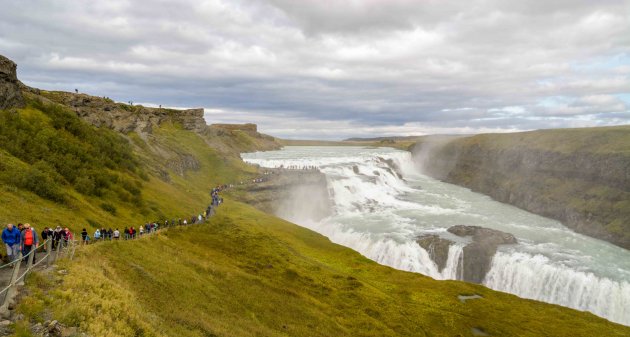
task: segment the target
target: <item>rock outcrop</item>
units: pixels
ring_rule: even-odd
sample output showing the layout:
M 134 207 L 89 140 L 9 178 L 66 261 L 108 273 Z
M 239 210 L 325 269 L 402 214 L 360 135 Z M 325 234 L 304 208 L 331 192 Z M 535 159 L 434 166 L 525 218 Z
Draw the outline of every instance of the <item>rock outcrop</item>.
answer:
M 24 107 L 25 103 L 21 91 L 21 83 L 18 81 L 16 72 L 17 68 L 16 64 L 4 56 L 0 55 L 0 110 L 5 110 L 11 108 L 17 108 Z
M 107 98 L 97 97 L 84 94 L 77 94 L 62 92 L 42 92 L 43 96 L 56 102 L 73 108 L 77 115 L 88 122 L 98 127 L 106 127 L 122 133 L 135 132 L 141 134 L 151 134 L 154 127 L 166 122 L 175 122 L 181 124 L 184 129 L 200 133 L 204 131 L 207 126 L 203 116 L 205 111 L 201 108 L 181 110 L 162 108 L 151 108 L 138 105 L 131 105 L 115 102 Z
M 386 159 L 381 157 L 377 157 L 377 161 L 378 159 L 379 161 L 387 166 L 386 170 L 393 175 L 396 175 L 399 179 L 403 179 L 403 177 L 401 169 L 396 163 L 393 159 Z
M 517 244 L 517 239 L 511 234 L 496 230 L 477 226 L 471 226 L 457 225 L 449 228 L 448 232 L 461 237 L 472 237 L 472 241 L 463 248 L 463 258 L 458 267 L 457 275 L 461 275 L 463 281 L 477 283 L 481 283 L 485 277 L 491 266 L 491 263 L 499 245 L 506 244 Z M 428 252 L 431 258 L 436 264 L 440 272 L 446 267 L 449 251 L 454 242 L 434 234 L 420 236 L 415 241 Z
M 318 171 L 310 171 L 271 169 L 265 169 L 267 173 L 264 177 L 262 182 L 255 183 L 244 181 L 242 187 L 248 192 L 242 196 L 241 200 L 265 212 L 277 215 L 283 218 L 298 222 L 305 221 L 318 221 L 332 214 L 333 206 L 329 194 L 325 175 Z
M 440 273 L 445 268 L 448 258 L 450 247 L 453 243 L 452 241 L 442 238 L 434 234 L 429 235 L 424 235 L 417 238 L 416 242 L 428 252 L 430 257 L 436 264 Z
M 536 214 L 555 219 L 577 232 L 608 241 L 630 250 L 630 153 L 627 148 L 630 141 L 630 126 L 603 128 L 548 130 L 511 134 L 492 134 L 446 139 L 433 140 L 429 137 L 417 143 L 411 150 L 417 162 L 424 167 L 423 173 L 444 181 L 466 187 L 489 196 L 498 201 L 511 204 Z
M 511 234 L 496 230 L 477 226 L 470 226 L 459 225 L 448 228 L 448 232 L 461 237 L 472 236 L 472 242 L 465 246 L 463 250 L 463 265 L 460 264 L 459 268 L 463 268 L 463 272 L 458 274 L 463 275 L 463 280 L 475 283 L 481 283 L 485 277 L 491 266 L 491 263 L 499 245 L 506 244 L 517 244 L 517 239 Z
M 248 132 L 257 133 L 257 125 L 252 123 L 248 123 L 244 124 L 211 124 L 211 128 L 212 127 L 234 131 L 243 131 Z

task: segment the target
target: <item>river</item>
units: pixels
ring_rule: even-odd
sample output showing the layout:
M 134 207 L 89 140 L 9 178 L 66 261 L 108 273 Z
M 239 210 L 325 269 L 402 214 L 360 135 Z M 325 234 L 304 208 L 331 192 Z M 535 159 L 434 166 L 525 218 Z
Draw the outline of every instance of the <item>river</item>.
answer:
M 511 233 L 519 240 L 518 244 L 501 246 L 493 258 L 492 266 L 482 283 L 490 288 L 529 298 L 587 311 L 621 324 L 630 325 L 630 252 L 606 242 L 576 233 L 554 220 L 542 217 L 496 201 L 484 195 L 422 175 L 415 166 L 410 153 L 389 148 L 293 146 L 274 151 L 241 154 L 246 162 L 270 168 L 283 167 L 315 167 L 325 174 L 330 198 L 333 204 L 333 215 L 317 221 L 305 216 L 302 207 L 294 207 L 278 215 L 295 223 L 325 235 L 334 242 L 348 247 L 379 263 L 403 270 L 421 273 L 437 279 L 459 279 L 458 266 L 462 259 L 462 249 L 467 240 L 448 233 L 446 229 L 454 225 L 476 225 Z M 446 267 L 440 272 L 428 253 L 414 241 L 422 234 L 436 234 L 456 242 L 450 249 Z M 307 196 L 300 201 L 305 209 L 311 201 Z

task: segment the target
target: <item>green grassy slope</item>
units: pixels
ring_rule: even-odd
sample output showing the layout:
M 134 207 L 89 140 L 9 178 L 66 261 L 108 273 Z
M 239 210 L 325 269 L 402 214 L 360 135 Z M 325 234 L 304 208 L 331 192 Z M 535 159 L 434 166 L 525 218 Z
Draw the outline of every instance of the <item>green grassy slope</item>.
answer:
M 28 293 L 18 308 L 25 320 L 42 321 L 51 313 L 64 324 L 78 327 L 94 336 L 472 336 L 472 328 L 479 328 L 495 336 L 592 336 L 597 335 L 628 336 L 630 328 L 610 323 L 590 314 L 519 298 L 462 282 L 439 282 L 423 276 L 380 266 L 351 250 L 331 243 L 320 235 L 256 210 L 228 197 L 218 214 L 207 224 L 167 230 L 155 236 L 136 241 L 99 244 L 80 249 L 75 259 L 59 266 L 69 271 L 67 275 L 53 274 L 53 280 L 38 274 L 29 280 Z M 43 152 L 31 151 L 32 144 L 25 141 L 23 149 L 39 160 L 20 153 L 10 139 L 0 144 L 0 206 L 0 222 L 32 222 L 39 230 L 45 225 L 67 225 L 76 231 L 83 227 L 121 227 L 142 224 L 148 221 L 189 216 L 206 207 L 210 186 L 255 176 L 255 169 L 238 160 L 237 152 L 263 146 L 263 141 L 245 133 L 197 134 L 185 130 L 176 123 L 164 123 L 149 135 L 122 135 L 90 126 L 72 114 L 31 103 L 30 107 L 16 112 L 2 112 L 2 116 L 20 121 L 35 119 L 34 138 L 43 133 L 65 145 Z M 136 165 L 101 165 L 103 159 L 80 162 L 85 171 L 118 177 L 97 188 L 85 190 L 77 187 L 71 175 L 64 174 L 57 157 L 73 162 L 89 149 L 71 144 L 95 144 L 108 139 L 121 157 Z M 57 190 L 52 196 L 19 174 L 32 171 L 37 182 L 51 183 Z M 485 298 L 461 303 L 456 296 L 474 293 Z M 73 133 L 74 128 L 89 135 L 90 143 Z
M 569 227 L 579 232 L 609 241 L 625 248 L 630 248 L 630 177 L 628 169 L 630 165 L 630 125 L 617 127 L 547 130 L 509 134 L 487 134 L 461 138 L 432 145 L 430 137 L 418 143 L 412 151 L 422 158 L 427 173 L 441 179 L 487 194 L 500 201 L 510 203 L 532 212 L 559 220 Z
M 29 299 L 29 303 L 52 302 L 57 317 L 68 324 L 76 325 L 96 336 L 459 336 L 472 336 L 472 328 L 478 328 L 494 336 L 628 336 L 630 328 L 610 323 L 593 315 L 493 291 L 482 286 L 452 281 L 436 281 L 421 275 L 399 271 L 379 265 L 346 248 L 331 243 L 323 236 L 281 220 L 229 199 L 209 224 L 170 229 L 156 236 L 131 243 L 121 242 L 94 245 L 82 250 L 72 263 L 66 266 L 69 272 L 61 284 L 44 296 Z M 459 294 L 480 294 L 483 298 L 461 303 L 458 298 Z M 43 290 L 51 286 L 41 281 L 38 285 Z M 34 317 L 42 314 L 32 311 Z
M 66 226 L 77 232 L 82 228 L 95 229 L 102 226 L 121 227 L 164 219 L 169 219 L 197 214 L 207 206 L 210 188 L 218 184 L 255 175 L 255 169 L 241 162 L 236 154 L 220 152 L 208 146 L 203 136 L 184 130 L 178 124 L 164 123 L 145 139 L 133 134 L 128 135 L 129 140 L 117 133 L 106 129 L 98 129 L 84 122 L 69 111 L 54 105 L 43 105 L 33 102 L 28 108 L 12 112 L 0 110 L 0 187 L 1 192 L 0 223 L 30 222 L 41 230 L 45 226 Z M 174 170 L 180 156 L 193 154 L 198 166 L 194 168 L 183 168 L 181 172 Z M 112 159 L 111 152 L 119 154 L 120 162 L 109 165 L 105 162 Z M 95 148 L 92 143 L 104 142 L 101 148 Z M 255 139 L 245 145 L 255 144 Z M 82 186 L 87 181 L 89 188 Z M 174 165 L 162 165 L 166 162 Z

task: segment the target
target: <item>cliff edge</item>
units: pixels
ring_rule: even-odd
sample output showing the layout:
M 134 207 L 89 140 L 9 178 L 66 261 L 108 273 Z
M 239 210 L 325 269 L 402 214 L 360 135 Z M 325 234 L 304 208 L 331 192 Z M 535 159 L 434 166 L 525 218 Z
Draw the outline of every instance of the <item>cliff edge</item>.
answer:
M 21 92 L 20 83 L 17 78 L 17 65 L 12 61 L 0 54 L 0 110 L 4 110 L 15 107 L 20 108 L 26 106 Z
M 425 173 L 441 180 L 466 187 L 489 196 L 501 202 L 508 203 L 531 212 L 557 220 L 577 232 L 607 241 L 630 250 L 630 146 L 630 126 L 615 127 L 551 130 L 506 134 L 486 134 L 469 137 L 432 139 L 428 136 L 415 144 L 411 149 L 415 159 Z
M 47 91 L 29 88 L 29 93 L 42 97 L 59 104 L 72 108 L 77 115 L 91 124 L 98 127 L 105 127 L 124 134 L 131 132 L 142 134 L 152 133 L 154 127 L 166 122 L 173 122 L 180 123 L 185 130 L 193 131 L 199 133 L 203 132 L 207 127 L 204 117 L 204 108 L 182 110 L 165 108 L 153 108 L 136 105 L 115 102 L 107 97 L 99 97 L 81 93 L 75 93 L 56 91 Z

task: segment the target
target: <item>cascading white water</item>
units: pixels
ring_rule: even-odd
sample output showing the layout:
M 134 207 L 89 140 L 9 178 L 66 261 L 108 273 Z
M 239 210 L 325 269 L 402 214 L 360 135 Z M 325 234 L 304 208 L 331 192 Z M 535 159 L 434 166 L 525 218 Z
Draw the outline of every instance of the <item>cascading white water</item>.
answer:
M 580 310 L 586 310 L 610 320 L 627 324 L 630 313 L 629 299 L 630 295 L 630 283 L 625 281 L 615 282 L 607 278 L 597 276 L 591 272 L 578 271 L 568 267 L 554 263 L 544 256 L 540 255 L 531 255 L 519 252 L 498 252 L 493 259 L 492 267 L 485 280 L 484 284 L 493 289 L 513 293 L 526 298 L 535 299 L 551 303 L 556 303 Z
M 440 182 L 417 173 L 409 153 L 385 148 L 337 147 L 288 147 L 282 150 L 241 155 L 245 161 L 265 167 L 316 167 L 326 176 L 329 193 L 334 205 L 334 215 L 318 221 L 308 218 L 297 207 L 280 216 L 325 235 L 335 242 L 351 248 L 379 263 L 403 270 L 421 273 L 437 279 L 461 279 L 460 263 L 467 240 L 448 233 L 447 228 L 457 224 L 477 225 L 512 233 L 519 241 L 518 245 L 501 246 L 483 283 L 488 287 L 526 297 L 588 311 L 619 323 L 630 325 L 630 252 L 607 243 L 575 233 L 555 221 L 531 214 L 460 187 Z M 456 242 L 449 251 L 446 267 L 440 271 L 428 252 L 416 243 L 416 238 L 424 234 L 436 234 Z M 308 197 L 304 202 L 304 207 L 308 207 Z

